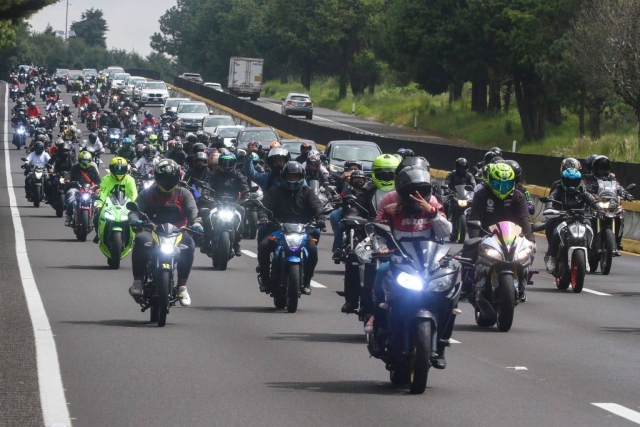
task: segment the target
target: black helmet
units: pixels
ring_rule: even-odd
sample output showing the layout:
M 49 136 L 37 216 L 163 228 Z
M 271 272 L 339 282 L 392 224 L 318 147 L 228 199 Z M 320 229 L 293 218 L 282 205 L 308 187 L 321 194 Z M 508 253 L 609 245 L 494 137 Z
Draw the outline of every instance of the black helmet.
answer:
M 207 150 L 207 148 L 205 144 L 201 143 L 198 143 L 193 146 L 192 150 L 194 154 L 199 152 L 203 152 Z
M 502 150 L 498 147 L 493 147 L 489 150 L 497 154 L 495 155 L 502 157 Z
M 295 161 L 291 161 L 286 163 L 282 171 L 281 176 L 286 185 L 288 189 L 293 191 L 299 189 L 304 183 L 305 171 L 301 164 Z
M 145 111 L 145 116 L 147 119 L 151 119 L 153 118 L 153 114 L 149 111 L 147 111 L 149 110 Z
M 45 149 L 44 143 L 38 140 L 37 140 L 35 144 L 34 145 L 34 149 L 35 153 L 39 155 L 43 153 Z
M 191 133 L 190 133 L 186 135 L 186 140 L 191 143 L 197 142 L 197 136 L 195 134 Z
M 469 166 L 468 162 L 466 158 L 458 158 L 455 162 L 454 166 L 455 170 L 458 175 L 466 175 Z
M 396 169 L 395 174 L 396 176 L 405 168 L 409 166 L 421 167 L 429 171 L 430 169 L 430 165 L 428 161 L 424 157 L 420 156 L 409 156 L 404 158 L 399 164 Z
M 209 141 L 209 135 L 205 132 L 201 130 L 199 130 L 196 134 L 197 137 L 199 141 L 205 143 Z
M 596 177 L 606 177 L 609 173 L 611 167 L 611 163 L 607 156 L 602 155 L 598 155 L 593 161 L 593 172 Z
M 353 188 L 359 189 L 363 188 L 366 183 L 366 176 L 364 172 L 360 170 L 356 170 L 350 173 L 350 183 Z
M 316 151 L 312 150 L 308 155 L 307 157 L 306 164 L 307 168 L 314 170 L 318 170 L 320 168 L 321 162 L 320 154 Z
M 591 154 L 585 158 L 585 172 L 588 173 L 592 173 L 593 171 L 593 163 L 595 159 L 600 155 L 596 154 Z
M 36 102 L 34 101 L 33 101 L 29 103 L 30 107 L 34 107 L 36 106 Z
M 237 161 L 235 154 L 228 152 L 220 154 L 218 158 L 218 170 L 222 173 L 228 174 L 234 171 Z
M 505 160 L 505 163 L 509 165 L 513 170 L 515 174 L 515 181 L 518 182 L 520 178 L 522 173 L 522 169 L 518 163 L 516 161 L 512 160 Z
M 414 166 L 407 166 L 398 175 L 395 181 L 395 188 L 400 198 L 401 204 L 410 206 L 414 204 L 413 200 L 409 196 L 415 192 L 419 192 L 425 200 L 429 201 L 432 193 L 431 177 L 429 171 L 422 167 Z
M 363 170 L 363 168 L 362 164 L 359 160 L 355 159 L 353 159 L 345 161 L 344 166 L 344 170 L 346 171 L 353 165 L 357 166 L 358 170 Z
M 64 141 L 58 148 L 62 154 L 67 154 L 71 151 L 72 147 L 70 143 L 66 141 Z
M 136 125 L 136 123 L 132 121 L 130 121 L 128 125 L 129 128 L 134 129 L 135 129 Z
M 278 167 L 274 166 L 273 161 L 277 158 L 281 157 L 285 163 L 289 162 L 291 159 L 290 153 L 285 148 L 281 147 L 275 147 L 269 151 L 266 161 L 267 165 L 271 168 L 274 173 L 279 173 Z
M 150 157 L 151 151 L 149 146 L 145 145 L 144 145 L 142 149 L 142 156 L 143 156 L 148 159 Z
M 206 167 L 208 158 L 207 154 L 206 154 L 203 152 L 197 152 L 194 157 L 194 163 L 193 163 L 196 168 L 199 166 L 198 161 L 201 160 L 205 162 L 203 166 Z
M 490 150 L 485 154 L 484 159 L 485 164 L 493 163 L 492 162 L 493 158 L 500 156 L 495 152 Z
M 95 132 L 93 132 L 89 134 L 89 140 L 92 144 L 96 142 L 97 140 L 97 136 Z
M 154 177 L 159 189 L 163 192 L 172 192 L 177 186 L 180 180 L 180 166 L 174 161 L 170 159 L 163 159 L 155 166 L 154 173 Z
M 69 104 L 65 104 L 64 103 L 63 108 L 65 111 L 69 110 L 70 107 Z

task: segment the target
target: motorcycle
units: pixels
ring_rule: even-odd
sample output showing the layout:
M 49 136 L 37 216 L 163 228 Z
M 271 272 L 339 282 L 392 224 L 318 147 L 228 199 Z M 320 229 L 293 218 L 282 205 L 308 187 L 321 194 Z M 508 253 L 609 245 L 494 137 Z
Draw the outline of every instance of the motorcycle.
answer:
M 124 259 L 130 252 L 132 248 L 135 236 L 134 232 L 130 227 L 128 215 L 129 211 L 126 206 L 129 201 L 122 189 L 110 194 L 100 212 L 99 224 L 97 232 L 100 237 L 100 242 L 99 247 L 101 251 L 107 258 L 108 265 L 113 269 L 119 269 L 121 259 Z
M 109 108 L 113 111 L 115 112 L 118 111 L 120 106 L 118 100 L 119 97 L 116 95 L 114 95 L 109 98 Z
M 467 233 L 467 218 L 464 212 L 471 207 L 473 198 L 473 187 L 469 185 L 456 185 L 453 190 L 449 189 L 445 184 L 440 187 L 444 191 L 450 191 L 446 202 L 447 218 L 453 225 L 452 233 L 449 240 L 452 242 L 464 243 Z
M 596 198 L 598 202 L 598 207 L 596 212 L 594 212 L 593 224 L 595 228 L 594 244 L 589 257 L 589 263 L 592 272 L 596 272 L 599 266 L 603 275 L 609 275 L 612 265 L 612 259 L 617 248 L 616 239 L 616 234 L 623 231 L 616 229 L 616 223 L 621 224 L 624 211 L 617 193 L 617 181 L 608 181 L 598 180 L 598 186 Z M 635 187 L 635 184 L 630 184 L 625 190 L 630 190 Z
M 163 152 L 167 152 L 168 148 L 168 143 L 171 139 L 170 131 L 166 129 L 163 129 L 160 138 L 161 147 Z
M 228 261 L 235 256 L 233 249 L 233 242 L 235 242 L 235 236 L 240 226 L 241 217 L 239 212 L 236 211 L 237 199 L 235 196 L 226 196 L 222 195 L 217 198 L 215 207 L 210 210 L 210 219 L 214 232 L 213 236 L 210 236 L 211 240 L 207 255 L 212 258 L 212 264 L 213 268 L 223 271 L 227 269 Z M 205 235 L 205 239 L 210 237 Z
M 243 237 L 251 240 L 256 239 L 258 223 L 258 212 L 261 200 L 263 199 L 263 191 L 259 186 L 255 185 L 250 187 L 250 199 L 244 204 L 245 214 L 243 228 Z
M 75 92 L 73 96 L 72 94 L 72 103 L 75 107 L 77 105 L 79 100 L 81 96 L 82 95 L 78 92 Z
M 117 128 L 110 128 L 108 131 L 108 142 L 107 144 L 109 148 L 111 154 L 115 154 L 119 147 L 121 134 L 121 129 Z
M 14 128 L 13 139 L 13 143 L 17 148 L 18 150 L 22 148 L 22 147 L 27 145 L 26 144 L 27 130 L 25 126 L 21 124 L 20 124 Z
M 53 171 L 50 176 L 50 179 L 52 183 L 52 188 L 50 197 L 49 202 L 50 206 L 54 209 L 56 213 L 56 217 L 61 218 L 63 215 L 65 208 L 66 196 L 65 185 L 66 181 L 65 178 L 66 174 L 60 174 L 55 171 Z
M 83 103 L 78 111 L 78 116 L 80 117 L 81 121 L 81 123 L 85 123 L 87 117 L 89 113 L 88 112 L 88 105 L 87 103 Z
M 383 310 L 384 315 L 376 316 L 374 333 L 368 335 L 368 348 L 370 355 L 385 362 L 392 383 L 398 385 L 408 385 L 410 394 L 421 394 L 425 391 L 431 366 L 437 366 L 438 354 L 444 351 L 444 347 L 449 346 L 449 340 L 443 338 L 445 331 L 451 331 L 456 315 L 461 313 L 457 308 L 461 287 L 457 277 L 461 266 L 450 253 L 451 248 L 429 240 L 396 241 L 389 227 L 381 224 L 373 224 L 376 233 L 383 237 L 394 249 L 387 254 L 383 255 L 376 254 L 376 258 L 386 258 L 390 264 L 390 269 L 384 281 L 385 302 L 379 303 L 379 309 Z
M 46 125 L 48 129 L 52 129 L 56 127 L 58 121 L 56 112 L 49 112 L 46 119 Z
M 270 274 L 272 289 L 270 296 L 273 298 L 274 306 L 279 309 L 286 308 L 289 313 L 297 312 L 298 301 L 301 296 L 301 289 L 304 283 L 304 266 L 307 256 L 306 247 L 310 238 L 309 233 L 316 234 L 316 228 L 312 225 L 317 217 L 315 217 L 308 224 L 286 223 L 281 223 L 274 218 L 272 223 L 278 228 L 269 236 L 269 240 L 275 242 L 275 251 L 271 254 Z M 261 283 L 262 279 L 258 273 L 258 282 Z M 323 211 L 320 215 L 328 213 Z M 262 204 L 261 209 L 266 209 Z
M 10 97 L 14 103 L 15 102 L 16 102 L 19 97 L 19 94 L 20 90 L 17 86 L 10 89 Z
M 34 207 L 38 208 L 40 206 L 40 202 L 45 200 L 44 188 L 45 176 L 45 168 L 42 166 L 35 166 L 28 163 L 26 158 L 21 158 L 26 163 L 21 167 L 26 170 L 28 174 L 29 190 L 29 197 L 28 201 L 32 202 Z
M 90 133 L 91 132 L 95 132 L 99 127 L 99 119 L 98 114 L 95 110 L 88 115 L 87 120 L 87 127 Z
M 141 217 L 146 222 L 140 227 L 151 232 L 153 237 L 151 256 L 143 279 L 144 293 L 142 297 L 135 297 L 136 302 L 141 305 L 143 312 L 150 308 L 150 322 L 157 322 L 158 327 L 164 327 L 166 323 L 166 317 L 170 309 L 178 300 L 177 282 L 174 278 L 174 272 L 177 266 L 176 256 L 187 247 L 181 244 L 183 230 L 192 233 L 198 233 L 187 227 L 178 228 L 169 223 L 157 225 L 150 221 L 145 214 L 141 212 Z M 134 212 L 140 212 L 138 205 L 134 202 L 127 202 L 126 208 Z
M 560 218 L 564 221 L 558 225 L 557 230 L 560 236 L 560 247 L 556 259 L 556 268 L 552 273 L 556 280 L 556 287 L 561 290 L 567 290 L 570 285 L 574 293 L 580 293 L 583 288 L 586 273 L 590 271 L 590 266 L 588 260 L 589 249 L 593 242 L 594 233 L 590 225 L 585 223 L 588 216 L 583 209 L 571 209 L 567 211 L 560 211 L 553 209 L 547 209 L 542 214 L 548 218 Z M 561 202 L 545 197 L 539 199 L 544 203 L 550 202 L 562 206 Z
M 81 186 L 75 196 L 72 221 L 72 226 L 76 235 L 77 240 L 81 242 L 85 242 L 88 234 L 93 230 L 93 223 L 92 219 L 93 215 L 93 207 L 94 201 L 100 196 L 96 193 L 100 186 L 93 186 L 86 184 Z
M 476 325 L 483 327 L 490 327 L 497 323 L 498 331 L 507 332 L 512 328 L 515 308 L 518 304 L 525 301 L 526 286 L 530 280 L 530 268 L 535 257 L 536 245 L 521 235 L 522 231 L 521 227 L 511 222 L 500 222 L 490 227 L 488 231 L 482 229 L 479 221 L 468 221 L 469 229 L 481 229 L 487 236 L 465 240 L 463 251 L 472 251 L 477 250 L 477 259 L 475 263 L 468 259 L 458 258 L 463 264 L 462 280 L 474 289 L 469 296 L 469 301 L 474 308 Z M 544 230 L 544 224 L 531 224 L 534 231 Z
M 28 124 L 27 128 L 29 135 L 29 136 L 33 136 L 35 132 L 36 128 L 40 126 L 40 118 L 38 117 L 33 117 L 29 116 L 27 120 L 28 120 Z
M 137 187 L 138 193 L 150 187 L 155 184 L 155 181 L 153 175 L 144 173 L 144 171 L 140 171 L 143 173 L 138 173 L 135 177 L 137 180 Z
M 104 147 L 108 146 L 108 129 L 105 125 L 98 130 L 98 135 L 97 133 L 98 138 L 102 143 Z

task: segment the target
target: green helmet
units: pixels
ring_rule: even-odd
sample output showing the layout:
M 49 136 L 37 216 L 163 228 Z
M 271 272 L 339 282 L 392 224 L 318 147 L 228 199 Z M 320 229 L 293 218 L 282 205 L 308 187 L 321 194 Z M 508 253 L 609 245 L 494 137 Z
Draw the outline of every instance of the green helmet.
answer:
M 505 163 L 491 164 L 488 175 L 489 185 L 494 193 L 499 199 L 503 200 L 507 197 L 514 191 L 515 183 L 515 173 L 512 168 L 512 167 Z
M 387 154 L 384 154 L 377 157 L 372 164 L 372 181 L 379 190 L 390 191 L 395 188 L 395 172 L 401 161 L 396 156 Z

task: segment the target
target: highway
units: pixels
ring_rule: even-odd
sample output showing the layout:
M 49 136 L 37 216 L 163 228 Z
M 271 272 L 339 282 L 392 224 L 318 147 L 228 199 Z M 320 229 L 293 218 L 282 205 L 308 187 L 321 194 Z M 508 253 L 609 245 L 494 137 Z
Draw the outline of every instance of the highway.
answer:
M 127 292 L 132 280 L 130 256 L 117 271 L 110 270 L 102 253 L 89 239 L 81 244 L 48 204 L 35 209 L 24 199 L 22 164 L 23 151 L 11 145 L 11 126 L 3 119 L 4 146 L 0 182 L 0 270 L 0 320 L 0 354 L 5 362 L 0 374 L 0 426 L 43 426 L 44 420 L 39 405 L 43 382 L 60 374 L 71 424 L 85 427 L 142 426 L 425 426 L 631 426 L 640 424 L 640 329 L 638 275 L 639 258 L 629 254 L 615 258 L 611 276 L 587 275 L 583 294 L 557 290 L 550 276 L 542 270 L 528 290 L 528 302 L 517 306 L 513 328 L 507 333 L 476 327 L 471 306 L 462 302 L 453 337 L 456 342 L 447 351 L 447 370 L 430 370 L 428 388 L 423 395 L 409 395 L 405 389 L 392 386 L 383 362 L 369 357 L 361 325 L 355 316 L 341 314 L 342 267 L 331 262 L 330 232 L 322 235 L 313 293 L 303 297 L 295 315 L 274 309 L 271 299 L 259 293 L 255 272 L 256 242 L 243 242 L 244 256 L 231 260 L 227 272 L 212 271 L 210 260 L 198 251 L 189 283 L 192 307 L 172 307 L 165 329 L 148 323 L 148 313 L 142 313 Z M 36 351 L 52 350 L 35 339 L 27 304 L 41 297 L 55 342 L 59 363 L 36 364 Z M 18 270 L 18 261 L 26 255 L 15 244 L 23 239 L 38 293 L 24 292 L 30 279 Z M 13 229 L 10 194 L 14 192 L 24 234 Z M 541 269 L 546 242 L 538 235 L 538 258 L 534 265 Z M 6 87 L 0 87 L 0 116 L 6 118 Z M 56 413 L 53 396 L 44 396 L 44 407 Z M 63 94 L 63 102 L 70 102 L 70 95 Z M 157 118 L 161 109 L 151 108 Z M 325 114 L 318 109 L 316 121 Z M 112 156 L 104 155 L 105 165 Z

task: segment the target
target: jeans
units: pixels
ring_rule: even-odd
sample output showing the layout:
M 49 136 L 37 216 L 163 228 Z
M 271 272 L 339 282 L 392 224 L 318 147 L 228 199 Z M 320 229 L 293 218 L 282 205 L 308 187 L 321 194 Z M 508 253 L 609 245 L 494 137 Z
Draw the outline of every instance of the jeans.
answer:
M 330 214 L 330 222 L 334 233 L 334 237 L 332 249 L 332 253 L 340 249 L 342 240 L 343 229 L 341 221 L 343 217 L 343 208 L 339 208 Z
M 136 233 L 132 254 L 132 267 L 134 277 L 143 277 L 145 273 L 150 255 L 150 251 L 155 249 L 144 245 L 154 241 L 150 232 L 146 231 Z M 191 236 L 184 232 L 180 244 L 186 245 L 188 249 L 182 249 L 177 257 L 177 265 L 178 279 L 188 279 L 192 266 L 194 260 L 195 244 Z
M 374 302 L 376 307 L 381 303 L 385 301 L 385 296 L 384 292 L 383 285 L 384 280 L 390 269 L 390 262 L 381 262 L 376 273 L 374 284 Z

